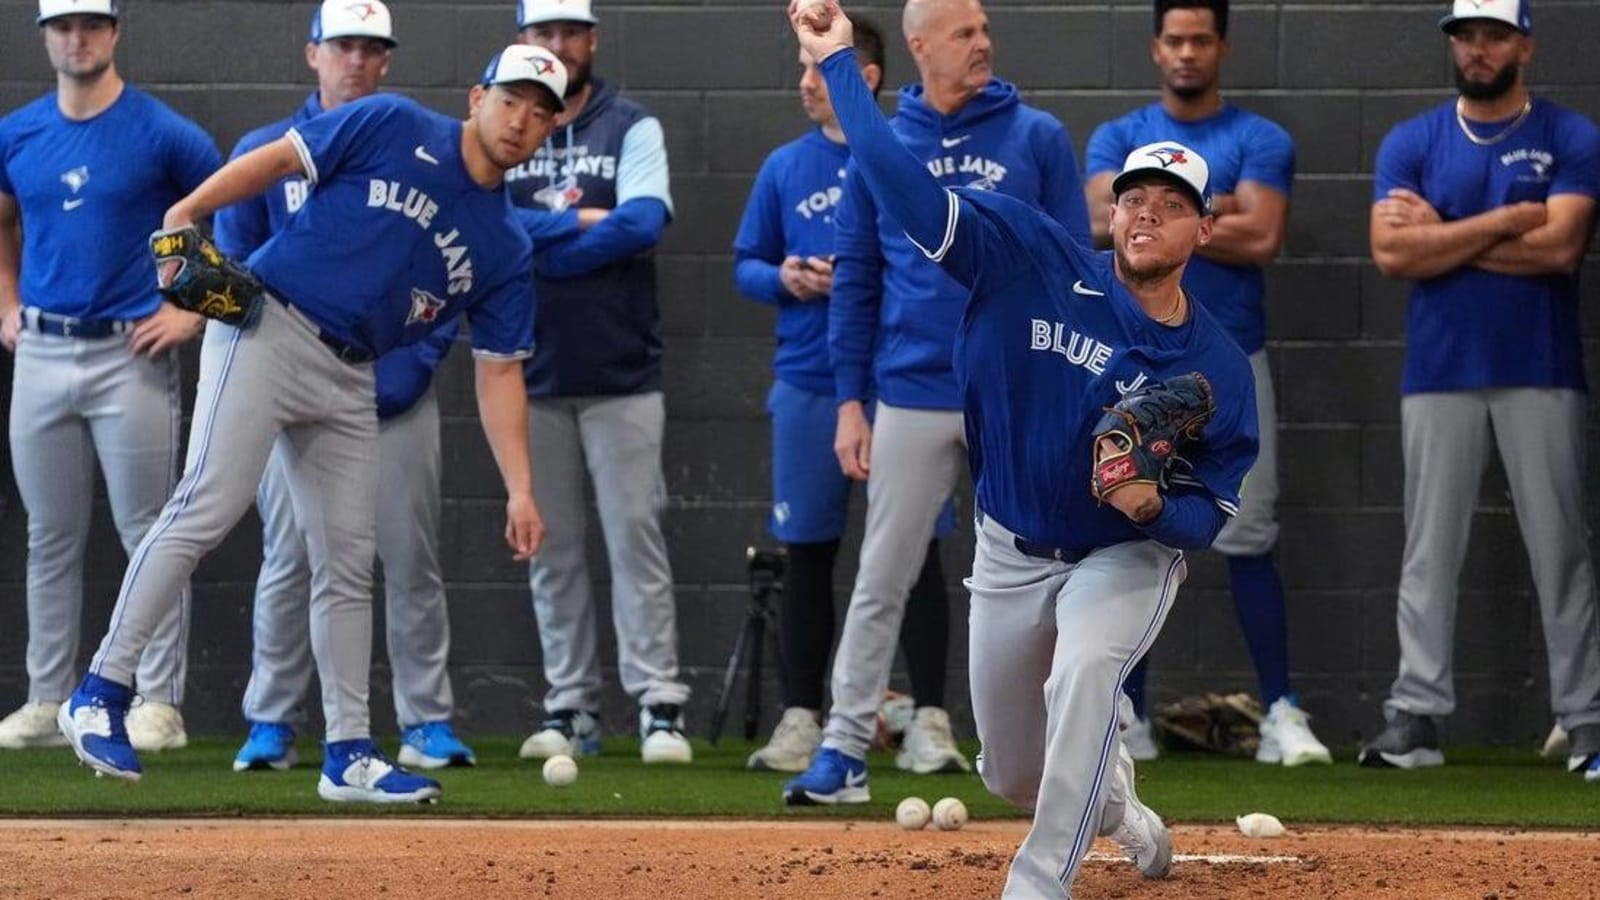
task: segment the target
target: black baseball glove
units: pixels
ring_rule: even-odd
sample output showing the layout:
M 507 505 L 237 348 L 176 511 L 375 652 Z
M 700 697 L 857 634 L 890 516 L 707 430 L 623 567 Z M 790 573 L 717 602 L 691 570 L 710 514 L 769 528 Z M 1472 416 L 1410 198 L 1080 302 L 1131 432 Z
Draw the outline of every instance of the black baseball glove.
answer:
M 242 329 L 250 329 L 259 320 L 264 300 L 262 283 L 244 267 L 227 258 L 197 226 L 189 225 L 151 233 L 149 245 L 159 271 L 169 262 L 177 262 L 178 266 L 169 283 L 160 288 L 160 292 L 179 307 Z
M 1108 407 L 1094 429 L 1094 462 L 1090 487 L 1096 499 L 1104 502 L 1111 493 L 1130 484 L 1147 483 L 1165 489 L 1168 472 L 1183 462 L 1178 452 L 1199 436 L 1215 412 L 1211 388 L 1203 373 L 1195 372 L 1162 382 L 1153 382 L 1125 396 L 1114 407 Z

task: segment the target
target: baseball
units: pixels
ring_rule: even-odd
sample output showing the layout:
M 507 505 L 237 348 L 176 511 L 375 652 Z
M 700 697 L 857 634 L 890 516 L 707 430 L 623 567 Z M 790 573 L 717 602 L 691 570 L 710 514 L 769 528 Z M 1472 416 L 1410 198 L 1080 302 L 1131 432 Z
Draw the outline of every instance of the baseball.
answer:
M 898 803 L 896 810 L 896 821 L 903 830 L 919 830 L 924 828 L 928 823 L 932 814 L 926 801 L 918 797 L 906 797 Z
M 543 766 L 543 777 L 545 782 L 554 787 L 564 787 L 572 784 L 578 779 L 578 768 L 575 762 L 569 755 L 556 755 L 547 759 Z
M 812 29 L 819 34 L 826 33 L 831 25 L 832 15 L 829 5 L 825 2 L 813 2 L 806 7 L 806 16 Z
M 1254 812 L 1236 818 L 1236 824 L 1243 835 L 1254 838 L 1270 838 L 1282 836 L 1286 831 L 1284 825 L 1276 817 L 1266 813 Z
M 954 797 L 947 797 L 938 801 L 934 806 L 932 812 L 932 822 L 939 830 L 948 831 L 958 830 L 966 824 L 968 817 L 968 813 L 963 801 Z

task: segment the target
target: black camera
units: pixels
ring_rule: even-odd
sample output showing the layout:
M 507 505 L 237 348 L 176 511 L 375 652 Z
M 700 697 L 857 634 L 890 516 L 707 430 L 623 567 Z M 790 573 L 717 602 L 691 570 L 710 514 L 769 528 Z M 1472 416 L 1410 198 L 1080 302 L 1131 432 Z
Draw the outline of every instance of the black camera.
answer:
M 750 545 L 747 549 L 747 567 L 752 586 L 760 585 L 769 586 L 781 583 L 786 570 L 787 560 L 787 551 L 781 548 L 775 551 L 763 550 Z

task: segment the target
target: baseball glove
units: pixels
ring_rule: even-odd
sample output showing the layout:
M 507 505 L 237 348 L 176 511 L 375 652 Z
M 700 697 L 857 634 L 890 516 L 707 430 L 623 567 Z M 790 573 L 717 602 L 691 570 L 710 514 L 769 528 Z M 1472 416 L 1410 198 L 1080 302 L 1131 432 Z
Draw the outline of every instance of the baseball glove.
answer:
M 160 288 L 161 293 L 182 308 L 245 330 L 253 327 L 259 319 L 264 301 L 262 282 L 244 267 L 229 259 L 194 224 L 151 233 L 149 245 L 159 270 L 171 261 L 179 264 L 169 283 Z
M 1259 726 L 1264 714 L 1256 698 L 1244 693 L 1224 695 L 1209 693 L 1199 696 L 1185 697 L 1158 707 L 1152 717 L 1152 722 L 1165 737 L 1167 745 L 1174 748 L 1200 750 L 1253 757 L 1259 745 Z
M 1146 483 L 1165 489 L 1167 476 L 1174 466 L 1184 464 L 1178 451 L 1199 436 L 1215 410 L 1211 388 L 1203 373 L 1195 372 L 1162 382 L 1152 382 L 1139 390 L 1125 395 L 1114 407 L 1108 407 L 1094 429 L 1094 463 L 1090 487 L 1096 499 L 1102 502 L 1114 491 L 1131 484 Z

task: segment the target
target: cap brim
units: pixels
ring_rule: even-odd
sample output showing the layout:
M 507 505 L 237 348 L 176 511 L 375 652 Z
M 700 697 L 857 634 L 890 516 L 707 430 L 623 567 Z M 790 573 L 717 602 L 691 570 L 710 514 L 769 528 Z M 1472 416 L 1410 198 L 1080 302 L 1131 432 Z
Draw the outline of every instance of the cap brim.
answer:
M 1205 200 L 1190 182 L 1180 176 L 1156 167 L 1129 170 L 1119 174 L 1112 183 L 1113 197 L 1118 197 L 1134 181 L 1148 177 L 1159 178 L 1181 189 L 1194 203 L 1202 215 L 1210 214 Z
M 41 25 L 55 19 L 73 16 L 95 17 L 109 19 L 114 22 L 119 22 L 119 15 L 103 12 L 81 11 L 66 11 L 46 16 L 36 17 L 36 24 Z
M 398 46 L 398 42 L 392 37 L 373 33 L 353 32 L 347 32 L 336 34 L 324 34 L 316 43 L 345 38 L 361 38 L 377 40 L 386 43 L 391 49 Z
M 1457 16 L 1452 13 L 1444 16 L 1438 23 L 1440 30 L 1448 34 L 1452 33 L 1453 27 L 1461 23 L 1475 21 L 1493 22 L 1510 27 L 1519 32 L 1524 34 L 1528 33 L 1518 25 L 1501 18 L 1492 16 Z
M 484 88 L 500 85 L 528 84 L 543 88 L 555 100 L 555 112 L 564 112 L 566 108 L 565 100 L 549 85 L 539 79 L 517 79 L 501 81 L 492 81 L 483 83 Z
M 560 22 L 569 22 L 593 26 L 599 24 L 597 19 L 593 17 L 585 17 L 570 15 L 557 15 L 532 18 L 523 22 L 519 27 L 524 28 L 536 25 Z

